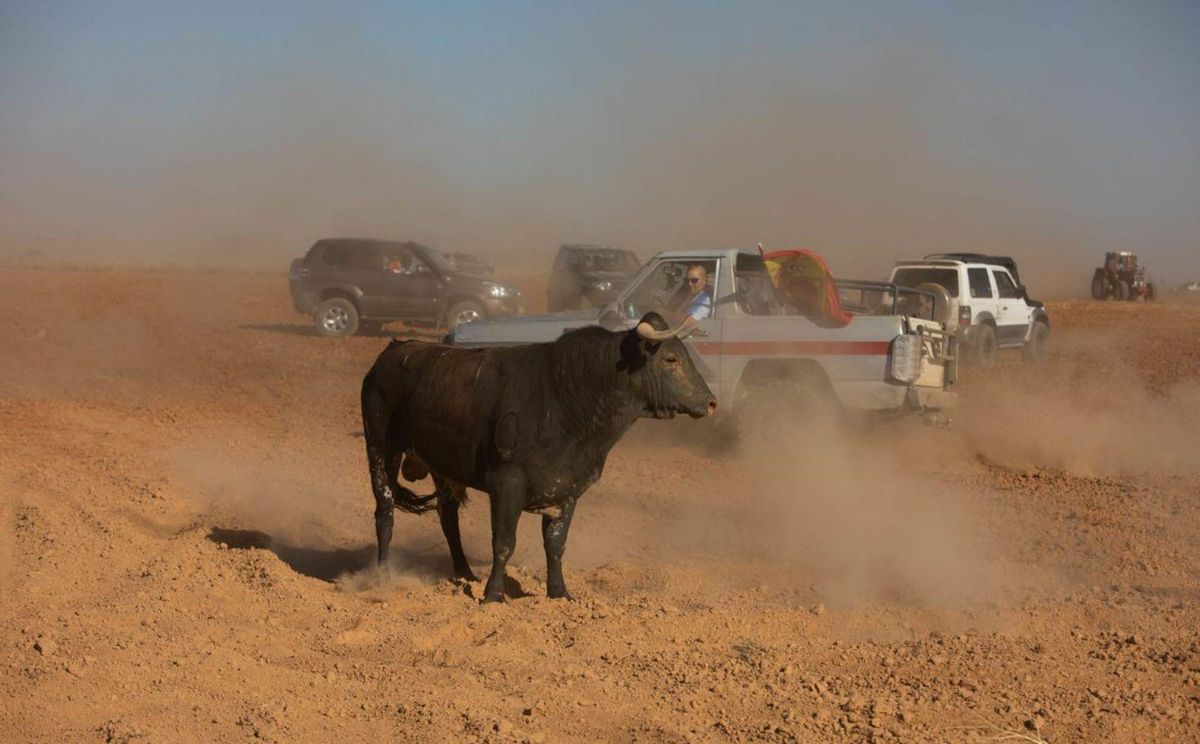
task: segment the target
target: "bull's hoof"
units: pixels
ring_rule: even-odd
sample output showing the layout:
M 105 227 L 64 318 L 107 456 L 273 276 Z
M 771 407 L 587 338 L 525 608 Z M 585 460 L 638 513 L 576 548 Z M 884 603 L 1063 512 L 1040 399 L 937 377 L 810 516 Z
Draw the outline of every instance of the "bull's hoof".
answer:
M 505 602 L 505 597 L 503 593 L 487 593 L 481 601 L 481 604 L 501 603 Z
M 474 583 L 479 581 L 478 577 L 469 569 L 455 571 L 455 578 Z
M 564 588 L 549 588 L 547 592 L 548 599 L 561 599 L 569 601 L 576 601 L 574 597 Z

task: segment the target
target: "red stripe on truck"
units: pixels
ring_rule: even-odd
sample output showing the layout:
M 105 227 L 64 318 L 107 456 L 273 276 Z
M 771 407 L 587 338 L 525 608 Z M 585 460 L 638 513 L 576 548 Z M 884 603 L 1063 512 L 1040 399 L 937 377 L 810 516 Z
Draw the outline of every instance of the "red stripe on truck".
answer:
M 862 356 L 887 356 L 891 344 L 886 341 L 732 341 L 730 342 L 696 342 L 695 347 L 702 354 L 760 356 L 783 355 L 794 356 L 839 355 Z

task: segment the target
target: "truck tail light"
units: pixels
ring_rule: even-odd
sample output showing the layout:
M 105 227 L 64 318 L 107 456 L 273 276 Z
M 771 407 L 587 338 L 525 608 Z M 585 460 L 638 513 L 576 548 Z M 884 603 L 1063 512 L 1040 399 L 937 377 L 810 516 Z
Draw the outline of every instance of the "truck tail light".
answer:
M 972 315 L 970 306 L 960 305 L 958 312 L 958 325 L 963 327 L 971 325 L 971 321 Z
M 894 339 L 891 346 L 891 376 L 897 380 L 907 383 L 913 383 L 920 377 L 923 345 L 921 337 L 915 334 L 902 334 Z

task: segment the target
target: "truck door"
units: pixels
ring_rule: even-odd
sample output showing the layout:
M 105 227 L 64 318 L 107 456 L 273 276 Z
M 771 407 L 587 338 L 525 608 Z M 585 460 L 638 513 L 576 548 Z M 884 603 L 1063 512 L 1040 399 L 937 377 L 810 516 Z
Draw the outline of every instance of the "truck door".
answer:
M 381 305 L 383 314 L 387 317 L 408 320 L 428 320 L 436 318 L 439 310 L 438 303 L 439 281 L 436 275 L 420 256 L 406 246 L 390 246 L 384 249 L 385 267 Z
M 969 296 L 959 300 L 960 305 L 968 305 L 971 309 L 971 324 L 976 326 L 979 322 L 981 314 L 985 313 L 998 323 L 999 313 L 999 307 L 989 270 L 985 268 L 967 268 Z
M 1023 342 L 1029 327 L 1029 309 L 1016 284 L 1005 269 L 993 268 L 992 272 L 996 284 L 998 300 L 997 331 L 997 341 L 1002 344 L 1015 344 Z
M 348 287 L 356 287 L 361 293 L 359 300 L 359 309 L 364 316 L 371 317 L 379 314 L 381 308 L 384 274 L 383 258 L 378 245 L 341 244 L 328 247 L 324 252 L 323 261 L 332 268 L 328 276 L 329 282 Z
M 694 332 L 683 341 L 697 369 L 715 394 L 719 390 L 720 376 L 720 345 L 722 334 L 722 325 L 717 300 L 726 289 L 722 285 L 722 261 L 711 258 L 696 259 L 672 258 L 658 263 L 625 291 L 619 301 L 624 316 L 630 323 L 635 323 L 648 312 L 658 312 L 668 324 L 674 325 L 682 320 L 690 307 L 695 308 L 707 304 L 707 317 L 698 320 Z M 691 282 L 698 275 L 703 278 L 700 283 Z M 699 297 L 700 292 L 707 295 L 707 303 Z

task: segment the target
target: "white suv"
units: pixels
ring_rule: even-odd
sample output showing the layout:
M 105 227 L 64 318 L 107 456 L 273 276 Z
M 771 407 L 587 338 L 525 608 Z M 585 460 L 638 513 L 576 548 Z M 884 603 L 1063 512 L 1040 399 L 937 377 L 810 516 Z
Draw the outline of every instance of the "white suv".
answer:
M 1030 299 L 1019 278 L 1015 261 L 1008 257 L 966 253 L 927 254 L 924 259 L 898 261 L 892 271 L 890 281 L 898 286 L 915 287 L 924 284 L 937 284 L 946 290 L 950 305 L 946 313 L 948 330 L 956 330 L 962 355 L 979 366 L 987 367 L 994 363 L 997 347 L 1022 347 L 1026 361 L 1041 359 L 1046 354 L 1050 330 L 1049 318 L 1041 302 Z

